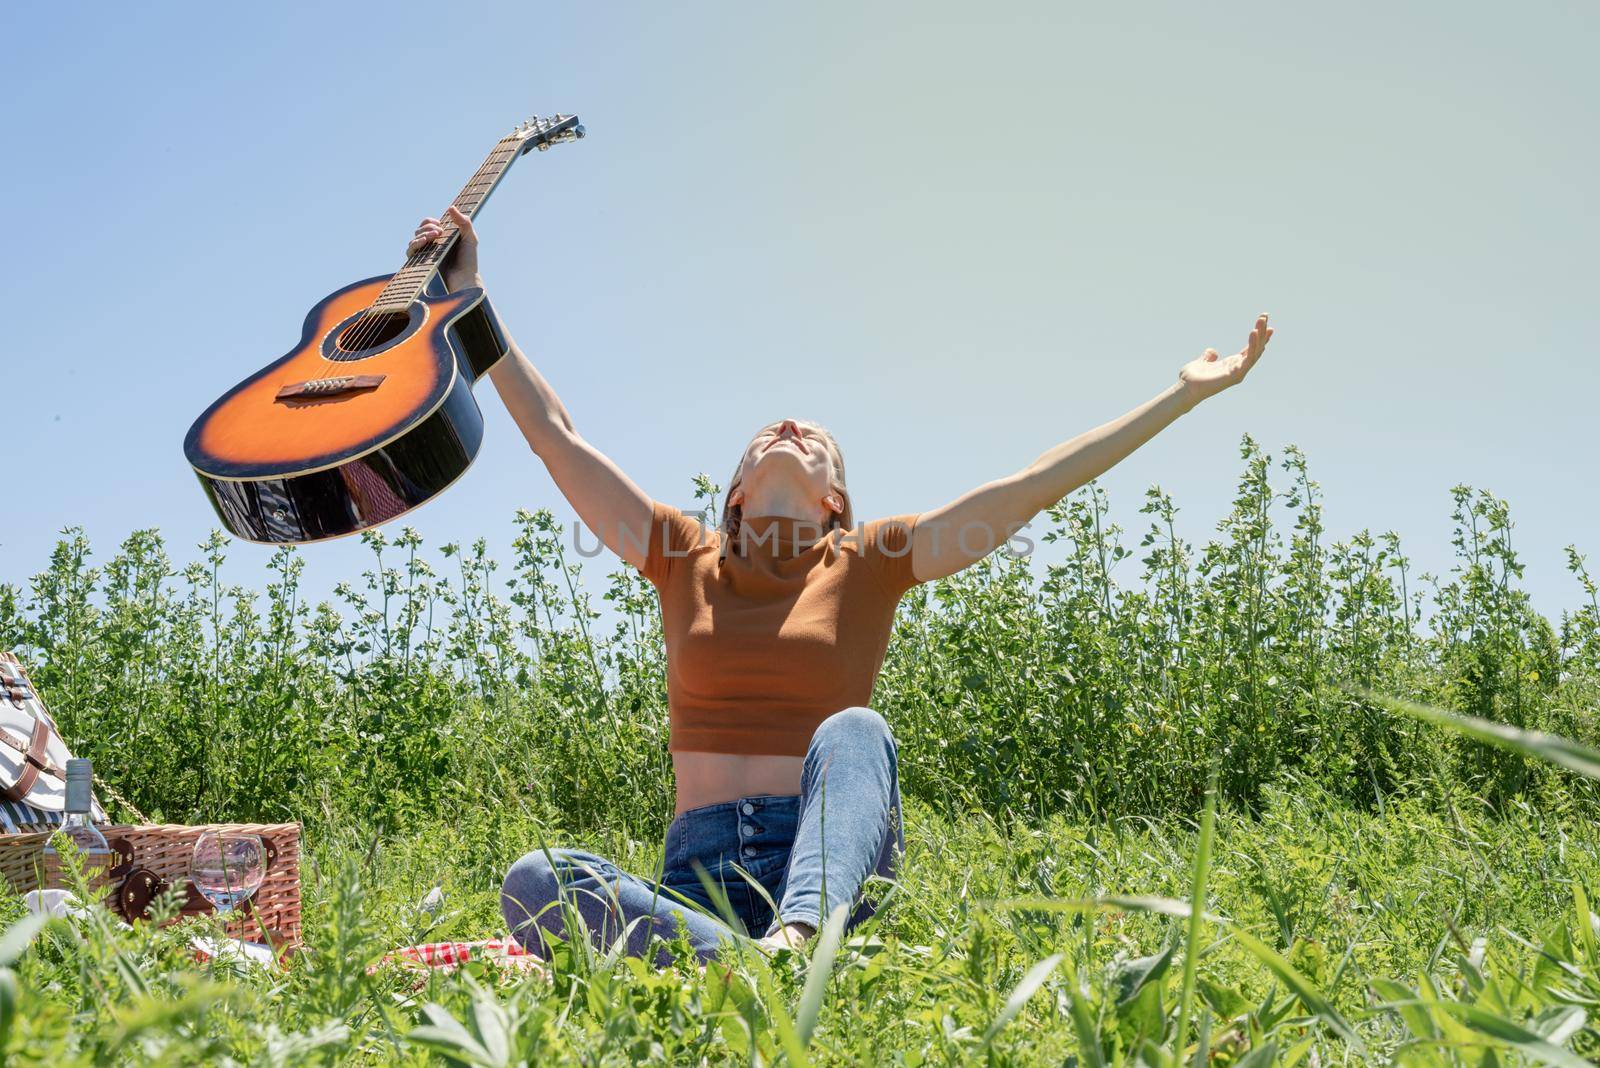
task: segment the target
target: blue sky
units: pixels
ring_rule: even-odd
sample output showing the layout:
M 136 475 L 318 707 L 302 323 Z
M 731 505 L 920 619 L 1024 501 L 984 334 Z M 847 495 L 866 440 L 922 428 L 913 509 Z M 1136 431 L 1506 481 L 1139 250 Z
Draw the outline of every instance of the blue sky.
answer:
M 1105 479 L 1118 518 L 1137 532 L 1141 491 L 1157 481 L 1177 497 L 1188 536 L 1202 539 L 1227 508 L 1244 431 L 1273 449 L 1297 442 L 1325 490 L 1329 532 L 1398 529 L 1419 569 L 1449 567 L 1449 486 L 1464 481 L 1509 497 L 1535 603 L 1550 613 L 1577 602 L 1561 547 L 1600 553 L 1600 507 L 1593 494 L 1599 222 L 1592 198 L 1600 163 L 1600 15 L 1579 2 L 1515 5 L 616 4 L 8 5 L 0 20 L 12 326 L 5 350 L 8 521 L 0 525 L 0 581 L 20 582 L 43 565 L 58 528 L 84 525 L 103 557 L 134 527 L 159 526 L 182 561 L 215 523 L 180 452 L 187 425 L 221 390 L 291 347 L 308 306 L 347 281 L 393 269 L 416 218 L 439 211 L 498 136 L 530 112 L 578 111 L 591 137 L 519 163 L 482 217 L 484 278 L 504 320 L 560 392 L 582 430 L 656 496 L 686 504 L 695 471 L 723 480 L 753 430 L 784 414 L 824 421 L 843 443 L 859 517 L 928 509 L 1155 394 L 1205 345 L 1232 351 L 1259 310 L 1271 310 L 1279 335 L 1249 383 L 1186 417 Z M 469 477 L 410 519 L 431 544 L 483 534 L 505 556 L 514 508 L 546 506 L 572 516 L 485 382 L 488 440 Z M 315 592 L 366 564 L 360 545 L 348 540 L 305 550 Z M 238 544 L 234 580 L 256 583 L 269 550 Z

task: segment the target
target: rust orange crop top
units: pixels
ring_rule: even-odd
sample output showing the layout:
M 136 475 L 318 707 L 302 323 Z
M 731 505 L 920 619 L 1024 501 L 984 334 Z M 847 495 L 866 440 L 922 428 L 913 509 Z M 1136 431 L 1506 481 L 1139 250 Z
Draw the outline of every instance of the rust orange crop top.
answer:
M 670 750 L 804 756 L 814 731 L 824 718 L 844 708 L 867 704 L 887 649 L 897 603 L 917 582 L 912 573 L 910 535 L 916 515 L 893 516 L 822 534 L 816 525 L 785 517 L 747 517 L 723 554 L 724 533 L 669 505 L 655 502 L 643 574 L 659 591 L 667 660 Z

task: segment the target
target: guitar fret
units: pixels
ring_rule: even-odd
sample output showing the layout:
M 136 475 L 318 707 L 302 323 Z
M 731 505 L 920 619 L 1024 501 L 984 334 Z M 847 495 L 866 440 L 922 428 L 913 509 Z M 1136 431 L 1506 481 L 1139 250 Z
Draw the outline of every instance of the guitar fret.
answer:
M 411 256 L 384 287 L 373 307 L 382 312 L 402 312 L 415 300 L 438 270 L 441 262 L 448 254 L 459 233 L 458 227 L 448 223 L 441 238 Z M 522 152 L 521 140 L 511 140 L 497 145 L 452 201 L 451 205 L 470 217 L 477 211 L 511 163 Z

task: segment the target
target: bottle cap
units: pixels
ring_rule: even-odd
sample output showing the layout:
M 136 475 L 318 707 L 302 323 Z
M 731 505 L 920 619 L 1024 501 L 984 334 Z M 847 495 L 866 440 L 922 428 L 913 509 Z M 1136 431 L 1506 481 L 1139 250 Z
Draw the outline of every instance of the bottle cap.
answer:
M 92 761 L 85 758 L 71 758 L 66 761 L 66 775 L 65 808 L 66 812 L 88 813 L 92 806 Z

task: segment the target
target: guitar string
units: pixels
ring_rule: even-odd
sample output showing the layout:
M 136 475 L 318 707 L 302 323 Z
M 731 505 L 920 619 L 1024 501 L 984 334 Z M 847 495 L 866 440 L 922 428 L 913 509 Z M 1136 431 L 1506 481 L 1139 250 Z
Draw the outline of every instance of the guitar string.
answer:
M 391 313 L 372 314 L 370 306 L 361 311 L 349 326 L 339 331 L 334 340 L 334 350 L 358 354 L 377 335 L 381 324 Z M 311 384 L 339 376 L 345 369 L 343 365 L 354 361 L 328 358 L 319 346 L 318 352 L 323 364 L 318 374 L 305 381 Z M 415 253 L 409 253 L 397 274 L 413 266 L 419 265 L 422 258 L 433 245 L 429 244 L 418 249 Z M 472 185 L 500 147 L 498 142 L 475 173 L 468 185 Z
M 527 137 L 513 139 L 513 134 L 500 140 L 487 156 L 465 188 L 478 184 L 485 177 L 484 171 L 498 169 L 502 174 L 519 152 Z M 376 337 L 386 316 L 398 313 L 386 313 L 370 315 L 364 310 L 359 319 L 340 334 L 351 336 L 351 347 L 344 350 L 356 354 Z M 419 265 L 449 233 L 448 229 L 439 238 L 409 255 L 400 270 Z M 323 358 L 327 365 L 315 380 L 333 377 L 342 369 L 339 365 L 351 360 L 330 360 Z M 540 119 L 536 116 L 531 122 L 531 132 L 547 134 L 557 121 Z M 485 191 L 478 190 L 468 196 L 478 201 L 469 211 L 475 211 L 482 203 Z M 508 150 L 511 154 L 498 162 L 493 157 L 502 150 Z M 441 270 L 444 257 L 438 259 Z
M 335 352 L 360 353 L 381 331 L 382 325 L 393 312 L 373 313 L 370 306 L 359 312 L 356 320 L 338 334 L 334 341 Z M 316 382 L 339 376 L 345 369 L 344 365 L 355 361 L 347 359 L 331 358 L 324 355 L 322 371 L 310 381 Z M 396 275 L 421 264 L 435 243 L 423 246 L 407 255 Z M 469 181 L 469 186 L 475 183 L 500 146 L 498 142 Z
M 366 332 L 357 330 L 352 335 L 352 345 L 346 350 L 357 354 L 367 345 L 381 328 L 380 324 L 389 315 L 398 313 L 388 312 L 369 317 Z M 412 267 L 420 266 L 438 242 L 437 240 L 421 247 L 414 252 L 408 254 L 398 274 Z M 469 187 L 479 181 L 485 169 L 490 165 L 503 143 L 503 138 L 490 152 L 466 185 Z
M 481 182 L 485 171 L 498 169 L 500 176 L 521 151 L 528 138 L 509 135 L 499 140 L 464 188 L 469 188 Z M 340 332 L 340 337 L 349 335 L 351 340 L 349 349 L 335 341 L 336 347 L 351 353 L 358 353 L 377 336 L 384 319 L 393 312 L 370 315 L 370 308 L 363 311 L 351 326 Z M 408 255 L 400 270 L 419 265 L 449 233 L 448 228 L 445 234 Z M 342 365 L 353 360 L 331 360 L 323 355 L 324 367 L 311 381 L 321 381 L 338 376 L 343 369 Z M 535 116 L 531 123 L 532 132 L 547 135 L 559 119 L 544 120 Z M 485 190 L 477 190 L 467 196 L 477 202 L 466 214 L 476 211 L 485 198 Z M 510 154 L 497 162 L 494 157 L 501 150 L 508 150 Z M 444 257 L 437 261 L 441 270 Z M 459 193 L 452 204 L 462 198 Z
M 391 312 L 372 314 L 370 309 L 364 309 L 352 325 L 339 332 L 339 337 L 350 337 L 348 346 L 335 339 L 335 349 L 357 354 L 378 336 L 387 317 L 399 313 Z M 514 156 L 495 162 L 495 155 L 508 146 L 503 137 L 490 152 L 464 188 L 478 184 L 485 177 L 484 170 L 507 165 Z M 421 265 L 434 247 L 451 233 L 448 228 L 445 234 L 408 255 L 397 275 L 410 267 Z M 339 376 L 344 369 L 342 365 L 354 361 L 333 359 L 323 356 L 324 366 L 320 373 L 309 381 L 316 382 Z M 481 191 L 477 191 L 470 196 L 481 203 Z M 452 201 L 452 205 L 462 198 L 459 193 Z M 438 262 L 442 270 L 443 256 Z

